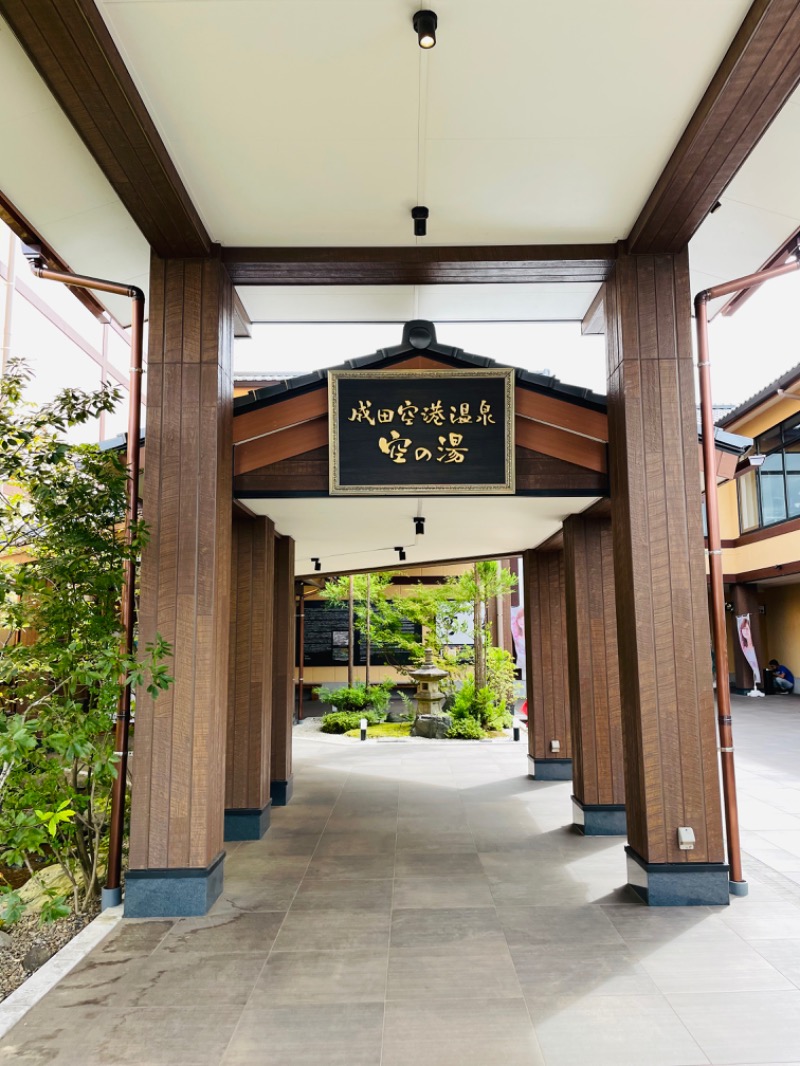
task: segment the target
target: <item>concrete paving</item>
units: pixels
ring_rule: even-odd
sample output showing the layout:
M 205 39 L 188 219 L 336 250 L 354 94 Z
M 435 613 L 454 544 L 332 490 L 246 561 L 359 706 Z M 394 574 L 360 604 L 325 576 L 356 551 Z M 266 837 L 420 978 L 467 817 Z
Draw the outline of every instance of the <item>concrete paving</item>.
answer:
M 800 1064 L 800 698 L 735 699 L 734 722 L 748 896 L 725 907 L 650 909 L 626 892 L 623 838 L 585 839 L 571 832 L 570 784 L 529 781 L 523 744 L 296 740 L 296 793 L 289 807 L 276 810 L 265 840 L 230 847 L 224 896 L 207 918 L 125 923 L 0 1041 L 0 1064 L 250 1066 L 688 1066 L 692 1064 Z

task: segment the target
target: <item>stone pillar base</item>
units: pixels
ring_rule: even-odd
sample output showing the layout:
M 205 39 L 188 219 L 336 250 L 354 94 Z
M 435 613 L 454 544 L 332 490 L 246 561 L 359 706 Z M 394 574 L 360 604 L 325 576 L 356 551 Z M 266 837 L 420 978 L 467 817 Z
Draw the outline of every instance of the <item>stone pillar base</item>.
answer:
M 625 848 L 627 859 L 628 885 L 648 906 L 688 906 L 729 905 L 729 867 L 722 863 L 647 863 L 628 844 Z
M 573 794 L 572 798 L 573 810 L 573 827 L 581 834 L 590 836 L 599 835 L 627 835 L 626 810 L 624 804 L 583 804 Z
M 255 840 L 261 839 L 266 833 L 270 824 L 270 810 L 272 801 L 270 799 L 262 809 L 226 809 L 224 813 L 224 842 Z
M 293 791 L 293 774 L 286 780 L 271 781 L 270 788 L 271 803 L 274 807 L 287 805 L 291 798 Z
M 223 885 L 223 866 L 225 854 L 223 850 L 206 868 L 143 869 L 127 871 L 124 904 L 124 917 L 129 918 L 181 917 L 205 915 L 221 893 Z
M 541 781 L 572 780 L 572 759 L 538 759 L 528 754 L 528 777 Z

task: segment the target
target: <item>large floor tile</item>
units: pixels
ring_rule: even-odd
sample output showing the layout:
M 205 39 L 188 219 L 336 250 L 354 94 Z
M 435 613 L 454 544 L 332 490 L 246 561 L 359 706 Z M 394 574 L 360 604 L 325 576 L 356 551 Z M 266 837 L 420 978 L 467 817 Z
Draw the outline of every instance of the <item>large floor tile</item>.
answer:
M 395 876 L 399 878 L 421 877 L 454 878 L 469 876 L 477 877 L 483 875 L 483 869 L 476 853 L 442 852 L 434 851 L 424 852 L 401 852 L 397 854 Z
M 449 954 L 430 955 L 410 948 L 390 949 L 389 956 L 387 1000 L 423 1002 L 429 999 L 455 999 L 465 1002 L 518 999 L 522 993 L 510 952 L 501 948 L 473 957 L 463 957 L 457 967 Z
M 300 911 L 333 910 L 354 911 L 389 915 L 392 906 L 394 882 L 390 879 L 376 880 L 321 880 L 309 878 L 300 885 L 292 905 L 292 914 Z
M 269 1009 L 248 1008 L 243 1014 L 223 1060 L 224 1066 L 337 1066 L 380 1066 L 384 1005 L 367 1003 L 344 1005 L 314 1005 L 312 1012 L 294 1006 Z
M 637 995 L 633 996 L 602 996 L 543 998 L 527 999 L 535 1031 L 548 1066 L 679 1066 L 699 1066 L 708 1062 L 707 1056 L 661 995 Z
M 382 1066 L 495 1066 L 544 1066 L 545 1061 L 537 1042 L 524 1001 L 520 999 L 485 1004 L 467 1000 L 438 999 L 431 998 L 412 1003 L 387 1002 Z
M 505 954 L 507 947 L 505 938 L 494 909 L 486 908 L 422 909 L 394 910 L 392 917 L 391 946 L 392 953 L 408 950 L 421 954 L 450 956 L 454 961 L 460 957 L 484 954 Z
M 606 916 L 604 907 L 566 905 L 529 907 L 497 906 L 497 913 L 510 948 L 540 945 L 555 946 L 564 942 L 617 945 L 622 942 L 618 932 Z
M 449 909 L 463 907 L 479 907 L 494 906 L 494 900 L 487 880 L 484 876 L 476 877 L 467 875 L 462 877 L 414 877 L 410 878 L 396 877 L 394 884 L 394 909 L 425 908 Z
M 199 918 L 188 918 L 177 921 L 157 949 L 156 956 L 163 953 L 178 954 L 189 952 L 213 953 L 218 952 L 240 952 L 265 957 L 271 949 L 285 916 L 285 912 L 240 912 L 232 909 L 227 913 Z
M 746 907 L 737 906 L 721 917 L 727 926 L 746 939 L 800 939 L 800 900 L 796 902 L 762 902 L 750 901 Z
M 713 1063 L 780 1062 L 796 1058 L 800 1047 L 800 990 L 787 991 L 716 993 L 695 994 L 683 993 L 669 995 L 669 1001 L 682 1022 Z
M 382 1003 L 385 996 L 387 976 L 387 949 L 380 951 L 305 951 L 289 952 L 273 951 L 257 981 L 248 1005 L 248 1009 L 268 1009 L 285 1006 L 328 1004 L 342 1004 L 350 1006 L 365 1003 Z
M 320 909 L 310 911 L 292 910 L 288 913 L 275 942 L 275 951 L 324 951 L 335 950 L 350 951 L 363 950 L 370 951 L 385 950 L 389 944 L 390 921 L 389 915 L 353 910 Z
M 687 993 L 788 990 L 794 987 L 789 979 L 780 972 L 780 968 L 771 964 L 754 947 L 743 941 L 709 942 L 678 939 L 667 943 L 637 942 L 629 946 L 660 991 L 664 993 Z
M 515 946 L 511 948 L 511 954 L 520 986 L 529 1001 L 560 995 L 570 997 L 649 994 L 658 992 L 657 988 L 639 960 L 632 955 L 625 944 L 593 944 L 576 941 L 557 941 L 549 945 Z
M 395 867 L 395 854 L 386 853 L 377 855 L 341 855 L 314 857 L 309 864 L 306 874 L 307 879 L 383 880 L 394 877 Z

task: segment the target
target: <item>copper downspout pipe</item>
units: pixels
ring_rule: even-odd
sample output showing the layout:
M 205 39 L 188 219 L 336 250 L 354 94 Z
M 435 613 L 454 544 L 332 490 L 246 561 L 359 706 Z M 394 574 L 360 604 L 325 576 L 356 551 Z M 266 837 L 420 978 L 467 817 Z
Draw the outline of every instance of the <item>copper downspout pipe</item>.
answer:
M 697 294 L 695 301 L 704 475 L 706 502 L 711 599 L 711 620 L 716 659 L 718 723 L 730 886 L 734 895 L 747 895 L 747 885 L 742 872 L 731 713 L 722 555 L 716 475 L 714 425 L 711 385 L 708 328 L 708 304 L 710 300 L 733 293 L 762 282 L 797 270 L 800 266 L 799 260 L 771 268 L 712 287 Z
M 143 362 L 143 335 L 145 295 L 138 287 L 46 268 L 43 262 L 41 248 L 23 245 L 23 253 L 28 260 L 34 275 L 42 279 L 59 282 L 74 288 L 81 288 L 130 297 L 132 302 L 130 379 L 126 461 L 128 474 L 124 537 L 126 548 L 130 548 L 138 513 L 138 491 L 140 468 L 139 446 L 140 442 Z M 110 819 L 110 834 L 106 884 L 102 891 L 102 906 L 104 910 L 121 902 L 122 845 L 124 834 L 126 788 L 131 709 L 131 687 L 122 676 L 117 713 L 115 717 L 115 754 L 120 758 L 112 791 Z M 130 656 L 134 649 L 135 593 L 136 565 L 130 551 L 124 565 L 121 609 L 123 631 L 122 652 Z

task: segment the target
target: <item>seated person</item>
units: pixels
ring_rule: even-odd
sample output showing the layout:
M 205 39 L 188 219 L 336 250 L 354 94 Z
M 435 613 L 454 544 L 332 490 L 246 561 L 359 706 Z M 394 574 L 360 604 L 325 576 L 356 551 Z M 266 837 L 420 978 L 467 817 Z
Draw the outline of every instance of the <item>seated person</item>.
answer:
M 777 660 L 773 659 L 768 662 L 767 670 L 771 676 L 773 687 L 777 692 L 788 693 L 793 692 L 794 686 L 794 676 L 786 666 L 779 664 Z

